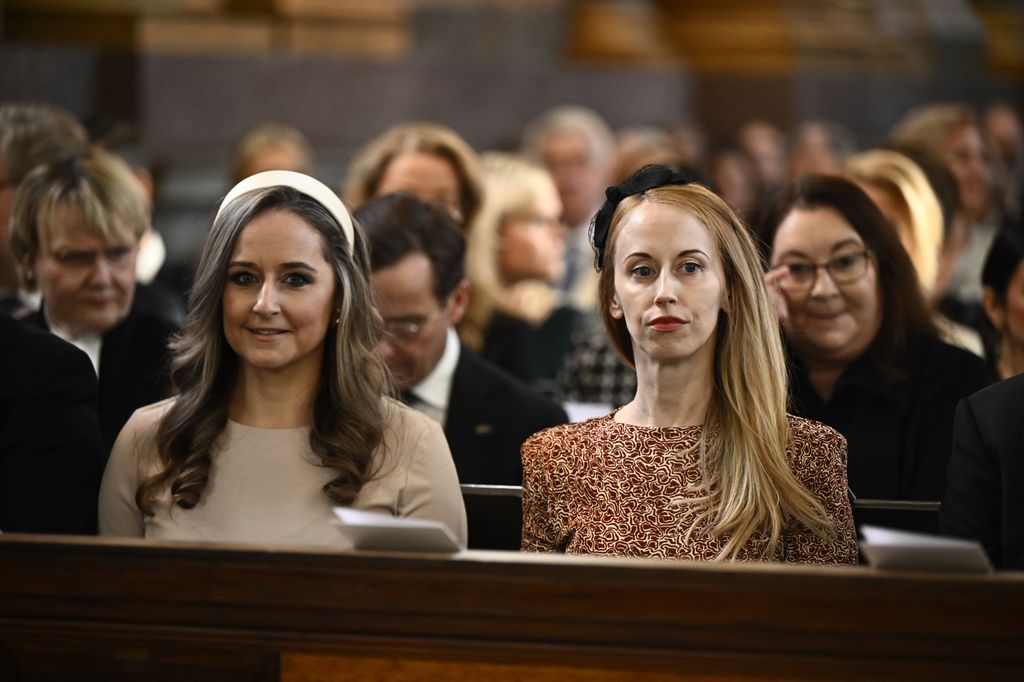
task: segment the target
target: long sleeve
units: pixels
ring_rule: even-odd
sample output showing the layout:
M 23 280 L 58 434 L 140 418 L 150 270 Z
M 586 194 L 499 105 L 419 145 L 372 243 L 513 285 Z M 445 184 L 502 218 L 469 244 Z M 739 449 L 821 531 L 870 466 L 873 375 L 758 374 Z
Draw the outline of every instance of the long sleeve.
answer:
M 981 542 L 995 566 L 1002 564 L 1002 548 L 1000 526 L 1002 504 L 999 463 L 995 455 L 986 444 L 978 425 L 977 418 L 969 400 L 965 399 L 958 404 L 954 421 L 952 453 L 949 462 L 947 484 L 940 511 L 940 528 L 943 534 L 977 540 Z
M 454 463 L 444 434 L 439 424 L 420 414 L 408 409 L 403 409 L 395 413 L 402 423 L 401 447 L 409 448 L 409 462 L 404 486 L 401 491 L 398 509 L 399 516 L 426 519 L 443 522 L 450 528 L 463 546 L 467 544 L 467 522 L 465 508 Z
M 523 476 L 522 499 L 523 518 L 521 550 L 528 552 L 559 552 L 557 524 L 551 513 L 549 502 L 550 486 L 545 464 L 548 440 L 544 431 L 527 440 L 520 449 L 523 463 Z
M 848 493 L 846 468 L 847 458 L 847 442 L 839 433 L 820 423 L 801 420 L 793 428 L 794 447 L 798 450 L 793 458 L 794 466 L 799 479 L 823 506 L 834 525 L 834 536 L 830 539 L 822 539 L 801 524 L 797 524 L 785 535 L 786 562 L 822 564 L 856 564 L 858 560 L 856 533 Z
M 99 534 L 106 536 L 141 537 L 145 535 L 145 526 L 143 514 L 135 504 L 135 495 L 143 469 L 142 458 L 155 453 L 155 432 L 166 401 L 136 411 L 122 429 L 115 442 L 103 476 L 99 499 Z

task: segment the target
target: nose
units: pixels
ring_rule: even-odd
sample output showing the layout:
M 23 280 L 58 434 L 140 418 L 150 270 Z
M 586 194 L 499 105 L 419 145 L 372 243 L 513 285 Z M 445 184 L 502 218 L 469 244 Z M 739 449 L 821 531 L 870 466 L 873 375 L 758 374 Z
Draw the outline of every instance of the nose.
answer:
M 102 257 L 98 257 L 89 276 L 89 284 L 96 287 L 104 287 L 109 286 L 113 283 L 112 269 L 110 264 Z
M 655 303 L 658 305 L 665 305 L 674 303 L 678 300 L 676 289 L 677 283 L 670 269 L 663 269 L 658 279 L 655 295 Z
M 261 317 L 269 317 L 279 312 L 279 306 L 276 297 L 276 291 L 273 282 L 266 281 L 260 289 L 256 300 L 253 307 L 253 311 Z
M 820 267 L 816 270 L 814 283 L 811 289 L 811 297 L 827 297 L 838 293 L 838 289 L 831 275 L 825 267 Z

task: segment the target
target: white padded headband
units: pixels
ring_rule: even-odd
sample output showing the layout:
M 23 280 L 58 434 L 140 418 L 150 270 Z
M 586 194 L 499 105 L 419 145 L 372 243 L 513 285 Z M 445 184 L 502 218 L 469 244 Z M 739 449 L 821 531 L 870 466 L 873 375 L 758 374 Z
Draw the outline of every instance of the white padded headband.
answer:
M 319 203 L 332 214 L 340 225 L 349 245 L 349 250 L 354 251 L 354 229 L 351 216 L 338 196 L 319 180 L 301 173 L 282 170 L 274 170 L 257 173 L 244 179 L 231 189 L 220 204 L 215 221 L 224 210 L 227 205 L 244 193 L 254 190 L 278 186 L 286 186 L 307 195 Z

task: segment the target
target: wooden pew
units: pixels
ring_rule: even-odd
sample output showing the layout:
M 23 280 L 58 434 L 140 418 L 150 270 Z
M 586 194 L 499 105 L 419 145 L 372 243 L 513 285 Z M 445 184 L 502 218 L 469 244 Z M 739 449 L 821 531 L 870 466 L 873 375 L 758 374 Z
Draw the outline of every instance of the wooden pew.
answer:
M 881 573 L 869 569 L 707 564 L 471 552 L 453 556 L 307 552 L 292 549 L 0 535 L 0 680 L 405 680 L 596 680 L 1022 679 L 1024 675 L 1024 573 L 977 576 Z

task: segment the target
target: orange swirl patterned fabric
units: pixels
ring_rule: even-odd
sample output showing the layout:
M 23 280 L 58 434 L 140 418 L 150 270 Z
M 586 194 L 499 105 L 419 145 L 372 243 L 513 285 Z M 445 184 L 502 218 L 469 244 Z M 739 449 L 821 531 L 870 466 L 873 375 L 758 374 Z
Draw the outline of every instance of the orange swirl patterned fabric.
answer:
M 554 427 L 534 435 L 523 446 L 523 551 L 710 560 L 717 559 L 724 543 L 710 532 L 708 521 L 697 519 L 698 511 L 684 501 L 701 495 L 703 487 L 699 461 L 700 426 L 677 428 L 651 428 L 618 423 L 610 416 Z M 766 557 L 767 536 L 755 536 L 740 552 L 737 559 L 830 564 L 856 564 L 857 544 L 847 489 L 845 440 L 834 428 L 790 415 L 791 441 L 787 451 L 791 465 L 799 481 L 822 503 L 837 529 L 833 540 L 824 541 L 796 522 L 786 530 L 774 556 Z

